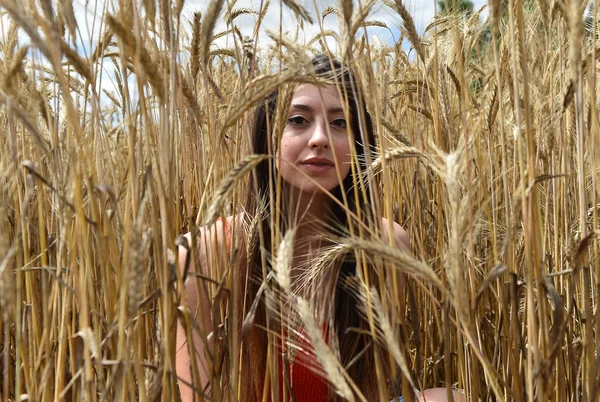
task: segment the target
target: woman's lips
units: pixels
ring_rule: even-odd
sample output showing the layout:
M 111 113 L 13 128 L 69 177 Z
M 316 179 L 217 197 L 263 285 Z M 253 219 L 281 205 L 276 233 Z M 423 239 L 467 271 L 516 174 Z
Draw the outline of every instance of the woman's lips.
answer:
M 335 166 L 333 162 L 327 158 L 319 157 L 313 157 L 306 159 L 300 164 L 304 169 L 314 173 L 324 172 L 328 171 L 334 168 Z
M 301 166 L 306 170 L 317 173 L 321 172 L 325 172 L 330 170 L 334 168 L 334 165 L 328 164 L 314 163 L 308 162 L 306 163 L 301 163 L 300 166 Z

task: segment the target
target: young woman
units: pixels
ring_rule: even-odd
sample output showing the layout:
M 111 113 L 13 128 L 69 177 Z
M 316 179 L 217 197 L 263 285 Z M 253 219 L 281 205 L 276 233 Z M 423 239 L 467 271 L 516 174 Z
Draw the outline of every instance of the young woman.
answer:
M 367 211 L 373 203 L 368 183 L 358 184 L 358 175 L 364 170 L 375 142 L 371 120 L 361 96 L 360 86 L 353 75 L 337 61 L 321 55 L 314 58 L 312 76 L 323 84 L 297 83 L 292 90 L 291 104 L 285 104 L 286 93 L 274 92 L 257 108 L 252 136 L 252 153 L 275 156 L 258 165 L 251 176 L 244 212 L 218 221 L 213 226 L 200 228 L 196 258 L 188 258 L 188 250 L 181 246 L 179 254 L 182 271 L 219 281 L 222 274 L 215 266 L 226 266 L 234 253 L 239 261 L 231 277 L 237 282 L 235 300 L 244 313 L 238 313 L 234 323 L 230 321 L 232 314 L 219 325 L 212 323 L 223 318 L 212 310 L 208 294 L 206 286 L 186 286 L 184 294 L 197 330 L 192 331 L 195 359 L 189 358 L 188 335 L 182 325 L 178 326 L 177 371 L 183 401 L 192 401 L 194 392 L 205 392 L 220 371 L 224 381 L 212 385 L 224 390 L 231 389 L 238 393 L 234 399 L 223 390 L 223 399 L 249 401 L 273 400 L 272 396 L 279 395 L 282 401 L 326 401 L 340 399 L 318 372 L 320 367 L 301 328 L 294 327 L 299 320 L 290 319 L 287 312 L 269 310 L 285 307 L 287 303 L 265 303 L 261 285 L 268 280 L 272 264 L 272 239 L 294 229 L 290 288 L 281 291 L 299 295 L 309 300 L 323 326 L 323 335 L 329 344 L 338 346 L 340 360 L 352 380 L 368 401 L 380 400 L 380 396 L 375 367 L 375 348 L 369 346 L 368 325 L 360 313 L 356 293 L 351 284 L 357 273 L 357 264 L 352 254 L 323 272 L 311 272 L 309 267 L 322 251 L 333 244 L 329 239 L 349 234 L 361 224 L 353 219 L 360 209 L 367 224 Z M 238 364 L 240 369 L 236 387 L 228 386 L 234 382 L 228 376 L 232 367 L 224 368 L 216 355 L 225 348 L 216 341 L 224 327 L 235 332 L 242 358 L 229 355 L 225 364 Z M 392 239 L 399 249 L 410 250 L 408 236 L 403 228 L 382 218 L 380 238 L 385 241 Z M 429 401 L 446 399 L 446 389 L 426 390 L 422 395 Z M 201 383 L 191 387 L 193 360 Z M 278 339 L 275 352 L 269 353 L 269 338 Z M 286 122 L 278 139 L 278 115 Z M 298 352 L 284 353 L 290 341 Z M 246 233 L 244 226 L 254 226 L 254 233 Z M 198 351 L 207 345 L 211 355 Z M 207 359 L 214 363 L 209 375 Z M 185 236 L 192 245 L 191 234 Z

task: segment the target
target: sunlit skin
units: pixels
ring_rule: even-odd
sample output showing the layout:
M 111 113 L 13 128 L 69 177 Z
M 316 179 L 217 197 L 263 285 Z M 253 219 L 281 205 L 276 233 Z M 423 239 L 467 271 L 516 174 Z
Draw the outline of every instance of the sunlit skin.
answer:
M 302 260 L 309 258 L 311 249 L 318 250 L 320 244 L 314 240 L 314 233 L 323 227 L 328 203 L 333 202 L 326 192 L 335 188 L 350 173 L 351 151 L 347 122 L 337 89 L 334 85 L 316 86 L 309 84 L 301 84 L 296 87 L 287 118 L 287 122 L 276 150 L 276 166 L 290 196 L 288 200 L 297 214 L 290 218 L 300 228 L 296 235 L 293 270 L 302 265 Z M 186 381 L 191 383 L 191 376 L 189 371 L 190 357 L 187 350 L 185 330 L 178 323 L 176 371 L 178 376 Z M 199 233 L 215 238 L 218 243 L 217 250 L 203 247 L 198 251 L 202 266 L 200 270 L 205 274 L 205 265 L 214 255 L 227 250 L 221 243 L 224 231 L 222 222 L 217 222 L 210 231 L 206 228 L 201 228 Z M 399 224 L 381 218 L 384 238 L 391 238 L 398 248 L 408 251 L 410 247 L 407 233 Z M 205 294 L 198 295 L 194 286 L 187 286 L 185 293 L 189 306 L 198 306 L 198 310 L 192 307 L 192 312 L 195 316 L 199 310 L 210 311 L 210 302 Z M 442 388 L 424 390 L 420 395 L 421 400 L 434 402 L 447 401 L 446 390 Z M 206 384 L 209 377 L 203 368 L 205 364 L 204 357 L 201 353 L 196 353 L 201 383 Z M 181 397 L 184 402 L 194 400 L 191 388 L 180 382 Z M 188 251 L 180 247 L 179 254 L 179 261 L 184 262 Z M 238 225 L 241 220 L 238 215 L 235 220 L 231 217 L 226 218 L 229 225 Z M 454 401 L 466 401 L 454 391 Z M 195 334 L 194 345 L 202 345 L 200 338 Z M 203 327 L 211 331 L 210 322 L 205 322 Z M 302 230 L 302 225 L 309 226 L 310 230 Z M 191 237 L 189 233 L 186 236 L 191 245 Z M 195 272 L 194 266 L 189 271 Z
M 301 84 L 296 87 L 289 111 L 286 125 L 283 131 L 277 153 L 277 165 L 279 174 L 290 186 L 310 197 L 317 196 L 325 201 L 328 197 L 323 193 L 323 189 L 329 191 L 340 184 L 340 179 L 345 178 L 350 170 L 351 152 L 348 134 L 348 126 L 336 87 L 332 85 L 318 87 L 310 84 Z M 320 184 L 321 188 L 298 172 L 299 169 Z

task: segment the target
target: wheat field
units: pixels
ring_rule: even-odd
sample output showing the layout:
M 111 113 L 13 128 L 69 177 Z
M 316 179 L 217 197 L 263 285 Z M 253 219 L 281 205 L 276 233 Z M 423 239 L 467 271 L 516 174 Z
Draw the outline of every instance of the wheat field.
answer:
M 390 360 L 389 373 L 378 375 L 381 401 L 402 394 L 412 402 L 411 388 L 458 387 L 473 401 L 596 401 L 600 396 L 600 322 L 597 312 L 600 289 L 600 128 L 597 79 L 600 53 L 597 1 L 565 0 L 490 0 L 485 13 L 441 13 L 420 33 L 402 0 L 341 1 L 336 7 L 309 9 L 293 0 L 284 0 L 280 6 L 293 11 L 300 26 L 318 26 L 320 34 L 303 42 L 280 26 L 261 26 L 269 1 L 257 2 L 256 9 L 238 8 L 235 1 L 211 0 L 205 13 L 182 16 L 183 1 L 118 1 L 97 10 L 98 35 L 87 51 L 82 50 L 72 0 L 28 2 L 0 0 L 3 29 L 0 64 L 0 395 L 1 401 L 171 401 L 179 398 L 175 365 L 177 319 L 193 331 L 181 298 L 182 278 L 177 267 L 179 236 L 238 209 L 255 156 L 247 156 L 254 106 L 276 88 L 296 82 L 315 53 L 332 53 L 357 73 L 378 138 L 377 157 L 360 177 L 372 180 L 377 202 L 364 214 L 377 213 L 403 225 L 411 237 L 412 257 L 384 243 L 358 235 L 338 244 L 368 254 L 392 277 L 405 273 L 408 292 L 385 288 L 383 281 L 362 288 L 370 302 L 362 309 L 373 318 L 372 339 Z M 394 43 L 370 42 L 366 29 L 391 29 L 370 15 L 376 5 L 399 17 L 401 37 Z M 234 387 L 238 369 L 233 367 L 229 386 L 216 380 L 205 400 L 218 400 L 227 386 Z M 242 35 L 235 22 L 241 15 L 252 15 L 257 23 L 253 36 Z M 346 399 L 363 400 L 358 389 L 350 387 Z M 339 22 L 336 31 L 323 29 L 325 18 Z M 309 316 L 311 306 L 299 299 L 297 310 Z M 219 285 L 231 288 L 231 274 Z M 226 21 L 226 31 L 216 30 L 219 21 Z M 377 300 L 377 289 L 389 297 Z M 258 44 L 259 32 L 270 31 Z M 285 238 L 274 239 L 273 251 Z

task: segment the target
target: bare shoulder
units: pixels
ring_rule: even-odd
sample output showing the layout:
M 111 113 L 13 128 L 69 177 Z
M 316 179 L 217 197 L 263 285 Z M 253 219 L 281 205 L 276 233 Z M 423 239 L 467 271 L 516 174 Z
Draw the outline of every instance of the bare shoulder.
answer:
M 182 273 L 186 271 L 185 267 L 189 251 L 193 250 L 198 253 L 199 261 L 203 262 L 208 258 L 208 254 L 215 251 L 219 253 L 223 252 L 227 252 L 227 243 L 232 231 L 238 231 L 242 226 L 243 214 L 239 213 L 216 221 L 215 223 L 205 226 L 199 228 L 197 238 L 200 241 L 194 241 L 191 231 L 183 235 L 186 241 L 179 243 L 178 251 L 179 257 L 179 268 Z M 201 267 L 203 271 L 207 267 Z
M 382 218 L 382 223 L 383 233 L 388 240 L 391 236 L 393 238 L 394 242 L 397 246 L 399 248 L 406 251 L 410 251 L 410 239 L 408 234 L 402 226 L 395 222 L 391 221 L 391 235 L 390 232 L 390 222 L 387 218 Z
M 433 389 L 428 389 L 422 392 L 420 396 L 421 396 L 420 401 L 435 402 L 443 402 L 448 401 L 448 396 L 446 388 L 431 388 Z M 454 402 L 466 402 L 467 400 L 466 396 L 461 392 L 455 391 L 457 390 L 452 390 L 453 398 Z
M 222 276 L 223 269 L 228 262 L 229 246 L 230 239 L 237 230 L 241 230 L 243 215 L 238 214 L 217 221 L 212 224 L 198 228 L 197 233 L 187 233 L 178 239 L 179 270 L 186 282 L 181 290 L 183 311 L 189 311 L 190 317 L 196 323 L 191 325 L 182 319 L 178 320 L 177 327 L 177 339 L 176 370 L 178 377 L 185 380 L 179 383 L 182 401 L 190 401 L 194 399 L 192 388 L 186 384 L 192 383 L 193 375 L 191 369 L 192 360 L 190 354 L 194 350 L 201 390 L 209 382 L 211 377 L 203 349 L 212 350 L 213 312 L 213 307 L 219 295 L 218 288 L 218 281 Z M 198 327 L 198 331 L 192 331 L 192 327 Z M 198 286 L 187 286 L 195 283 Z

